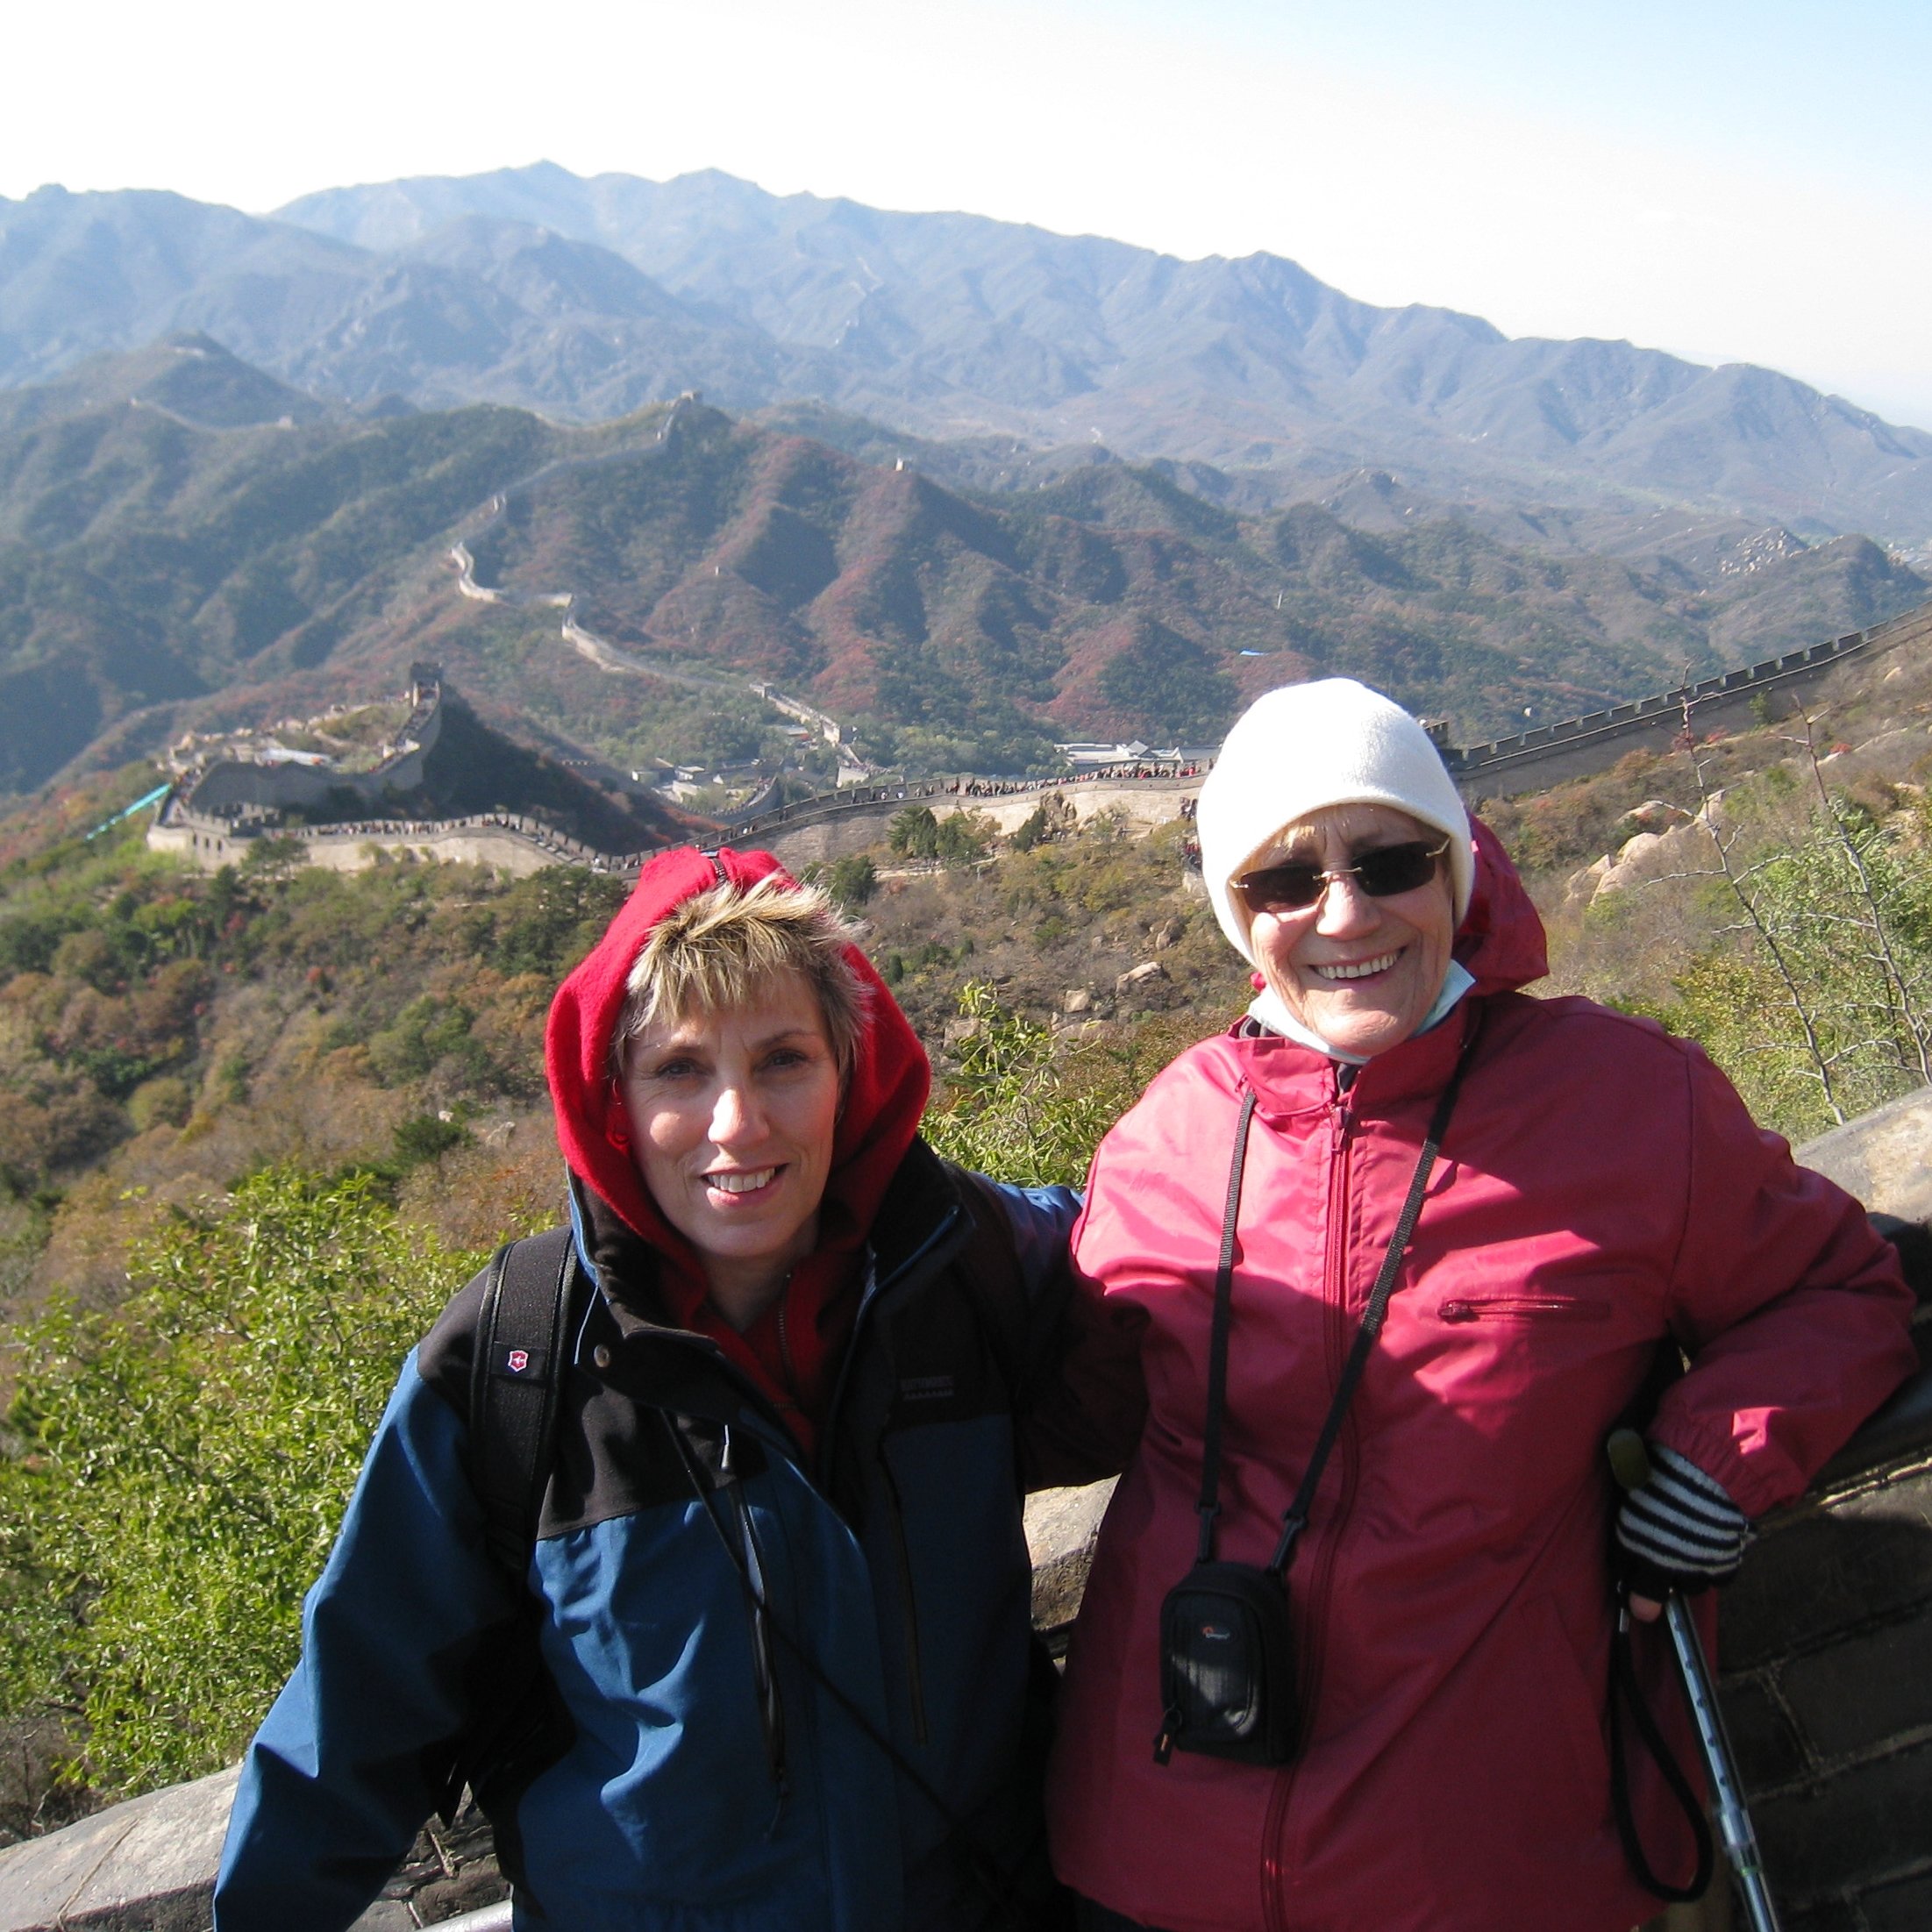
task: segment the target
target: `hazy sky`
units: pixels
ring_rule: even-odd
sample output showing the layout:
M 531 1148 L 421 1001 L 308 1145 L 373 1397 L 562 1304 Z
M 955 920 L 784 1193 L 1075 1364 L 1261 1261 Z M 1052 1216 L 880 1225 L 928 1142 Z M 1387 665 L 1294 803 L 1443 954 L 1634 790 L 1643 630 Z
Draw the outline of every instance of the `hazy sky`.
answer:
M 547 158 L 583 174 L 614 169 L 657 177 L 716 166 L 781 192 L 807 190 L 902 209 L 960 209 L 1130 240 L 1188 256 L 1272 250 L 1366 301 L 1437 303 L 1480 313 L 1512 334 L 1625 337 L 1702 359 L 1767 362 L 1900 420 L 1932 426 L 1932 8 L 1922 0 L 897 0 L 561 1 L 547 5 L 348 0 L 288 8 L 227 0 L 27 6 L 16 0 L 1 25 L 0 196 L 56 180 L 71 188 L 160 187 L 263 211 L 313 188 L 419 173 L 466 173 Z

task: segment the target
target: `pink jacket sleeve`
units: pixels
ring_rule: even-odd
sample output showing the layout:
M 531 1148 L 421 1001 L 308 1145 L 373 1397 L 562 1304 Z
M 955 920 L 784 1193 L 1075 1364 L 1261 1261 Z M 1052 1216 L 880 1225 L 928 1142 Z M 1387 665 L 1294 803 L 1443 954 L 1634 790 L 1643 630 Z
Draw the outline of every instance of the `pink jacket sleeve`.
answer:
M 1821 1176 L 1796 1166 L 1784 1140 L 1755 1126 L 1729 1082 L 1695 1046 L 1686 1046 L 1686 1216 L 1671 1283 L 1671 1323 L 1692 1367 L 1663 1399 L 1650 1434 L 1721 1482 L 1741 1510 L 1752 1518 L 1797 1496 L 1821 1466 L 1917 1365 L 1908 1331 L 1914 1304 L 1892 1248 L 1873 1230 L 1860 1203 Z

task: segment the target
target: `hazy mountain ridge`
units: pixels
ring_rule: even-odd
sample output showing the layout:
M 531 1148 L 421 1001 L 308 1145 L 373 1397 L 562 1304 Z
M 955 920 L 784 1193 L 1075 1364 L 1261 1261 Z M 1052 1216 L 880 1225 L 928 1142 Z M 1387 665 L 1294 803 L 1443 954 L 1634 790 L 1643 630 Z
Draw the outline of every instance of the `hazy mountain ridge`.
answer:
M 394 390 L 432 406 L 484 397 L 579 419 L 611 417 L 695 387 L 734 410 L 809 398 L 929 437 L 1009 435 L 1035 444 L 1102 441 L 1133 456 L 1194 459 L 1305 482 L 1362 467 L 1398 467 L 1424 488 L 1531 503 L 1636 490 L 1728 505 L 1816 535 L 1857 529 L 1912 545 L 1932 539 L 1932 434 L 1898 427 L 1773 372 L 1739 365 L 1712 370 L 1622 342 L 1509 340 L 1482 319 L 1421 304 L 1387 310 L 1354 301 L 1278 256 L 1186 262 L 1124 244 L 960 215 L 896 214 L 809 196 L 775 196 L 714 171 L 659 184 L 618 175 L 584 180 L 544 164 L 488 175 L 329 189 L 261 219 L 153 193 L 73 196 L 53 189 L 0 207 L 0 382 L 53 374 L 91 349 L 133 346 L 168 330 L 199 329 L 288 381 L 359 402 Z

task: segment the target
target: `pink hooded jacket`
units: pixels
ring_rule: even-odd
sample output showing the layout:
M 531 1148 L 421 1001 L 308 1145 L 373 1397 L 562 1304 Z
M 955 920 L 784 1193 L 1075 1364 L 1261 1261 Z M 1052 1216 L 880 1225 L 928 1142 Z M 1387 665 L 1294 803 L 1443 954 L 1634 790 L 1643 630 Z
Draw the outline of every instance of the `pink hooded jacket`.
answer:
M 1180 1932 L 1492 1932 L 1508 1927 L 1622 1932 L 1658 1908 L 1629 1874 L 1614 1826 L 1605 1727 L 1613 1611 L 1607 1558 L 1613 1495 L 1602 1445 L 1668 1336 L 1694 1359 L 1664 1399 L 1649 1432 L 1715 1477 L 1749 1515 L 1789 1499 L 1912 1366 L 1909 1293 L 1856 1201 L 1793 1162 L 1697 1047 L 1581 999 L 1532 1000 L 1514 990 L 1546 970 L 1541 923 L 1499 847 L 1479 830 L 1477 893 L 1457 946 L 1477 986 L 1441 1024 L 1371 1060 L 1344 1096 L 1331 1061 L 1281 1037 L 1217 1037 L 1180 1056 L 1097 1152 L 1073 1255 L 1088 1287 L 1144 1312 L 1147 1424 L 1109 1511 L 1072 1649 L 1050 1797 L 1056 1869 L 1080 1891 L 1140 1922 Z M 1413 1172 L 1428 1118 L 1470 1026 L 1482 1029 L 1386 1322 L 1326 1472 L 1288 1579 L 1307 1722 L 1299 1758 L 1278 1771 L 1180 1753 L 1158 1766 L 1159 1603 L 1194 1558 L 1212 1294 L 1229 1159 L 1244 1091 L 1256 1091 L 1233 1293 L 1218 1556 L 1265 1564 L 1321 1423 Z M 1653 1866 L 1673 1877 L 1688 1869 L 1687 1832 L 1640 1749 L 1632 1756 L 1635 1805 Z M 1644 1638 L 1652 1709 L 1677 1713 L 1658 1637 Z

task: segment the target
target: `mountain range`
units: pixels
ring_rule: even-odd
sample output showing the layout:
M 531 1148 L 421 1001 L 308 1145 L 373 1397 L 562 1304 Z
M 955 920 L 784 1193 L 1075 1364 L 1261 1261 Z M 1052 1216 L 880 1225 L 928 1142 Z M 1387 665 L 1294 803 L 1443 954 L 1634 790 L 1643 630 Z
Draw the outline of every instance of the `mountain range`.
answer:
M 1898 426 L 1773 371 L 1739 364 L 1713 369 L 1620 341 L 1511 339 L 1479 317 L 1422 304 L 1387 309 L 1354 301 L 1280 256 L 1183 260 L 1128 245 L 963 215 L 892 213 L 808 195 L 777 196 L 716 171 L 658 183 L 617 174 L 584 179 L 545 163 L 490 174 L 328 189 L 260 217 L 154 191 L 75 195 L 51 187 L 0 206 L 0 385 L 45 382 L 99 351 L 133 351 L 171 332 L 197 331 L 309 397 L 376 409 L 494 401 L 577 422 L 613 418 L 695 389 L 736 412 L 815 403 L 931 440 L 1004 438 L 1023 464 L 1040 451 L 1098 444 L 1132 459 L 1205 462 L 1281 503 L 1362 467 L 1397 472 L 1408 487 L 1521 506 L 1686 502 L 1821 538 L 1858 531 L 1908 548 L 1932 544 L 1932 433 Z
M 1925 599 L 1932 584 L 1863 536 L 1807 544 L 1785 526 L 1677 508 L 1541 510 L 1448 503 L 1379 470 L 1337 478 L 1321 498 L 1272 508 L 1212 467 L 1071 453 L 1022 487 L 985 488 L 995 447 L 925 443 L 802 405 L 760 423 L 687 398 L 596 426 L 568 426 L 515 408 L 326 410 L 203 336 L 184 336 L 0 396 L 0 793 L 30 790 L 70 763 L 150 752 L 183 727 L 259 721 L 398 688 L 412 659 L 437 659 L 485 713 L 623 766 L 752 751 L 781 724 L 751 688 L 767 681 L 835 714 L 871 755 L 927 767 L 1009 771 L 1048 759 L 1051 737 L 1211 740 L 1253 692 L 1315 672 L 1358 674 L 1449 723 L 1462 742 L 1508 729 L 1525 708 L 1559 716 L 1864 625 Z M 460 595 L 456 543 L 474 556 L 473 584 L 505 593 L 494 602 Z M 595 645 L 560 633 L 557 597 Z

